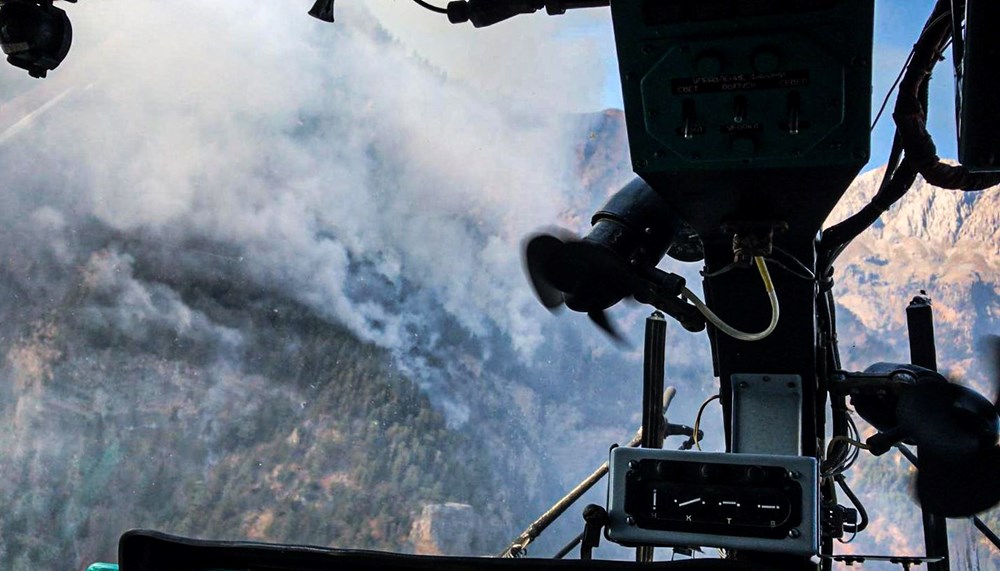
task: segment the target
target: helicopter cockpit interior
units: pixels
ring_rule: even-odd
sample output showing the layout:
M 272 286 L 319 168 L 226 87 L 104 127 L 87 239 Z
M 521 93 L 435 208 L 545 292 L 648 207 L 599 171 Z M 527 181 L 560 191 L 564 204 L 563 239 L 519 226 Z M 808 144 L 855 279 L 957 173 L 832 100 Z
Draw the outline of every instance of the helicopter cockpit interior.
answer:
M 868 204 L 832 227 L 822 225 L 871 156 L 874 0 L 453 0 L 445 6 L 413 0 L 458 26 L 501 26 L 511 18 L 555 16 L 577 9 L 608 10 L 613 27 L 633 178 L 593 214 L 589 230 L 549 229 L 524 237 L 521 254 L 528 287 L 547 310 L 583 313 L 615 343 L 623 337 L 607 310 L 628 299 L 650 308 L 644 331 L 642 428 L 630 444 L 612 448 L 606 464 L 523 532 L 496 558 L 421 556 L 282 545 L 196 540 L 136 529 L 120 537 L 118 568 L 127 571 L 283 569 L 747 569 L 825 569 L 883 557 L 834 554 L 836 539 L 865 531 L 870 518 L 846 478 L 858 455 L 900 451 L 916 468 L 914 484 L 922 515 L 925 556 L 884 556 L 905 569 L 948 570 L 947 518 L 970 518 L 999 551 L 1000 541 L 975 515 L 1000 503 L 1000 370 L 994 370 L 994 395 L 985 395 L 945 377 L 937 362 L 932 305 L 926 296 L 916 296 L 906 309 L 910 362 L 874 364 L 862 371 L 845 370 L 839 354 L 833 288 L 838 258 L 847 246 L 907 193 L 917 178 L 957 193 L 983 191 L 1000 184 L 1000 83 L 1000 5 L 989 0 L 936 0 L 897 80 L 895 102 L 885 113 L 896 125 L 884 175 Z M 701 427 L 670 424 L 665 417 L 673 393 L 664 387 L 667 324 L 708 337 L 724 422 L 725 452 L 700 452 Z M 9 63 L 40 79 L 57 70 L 71 49 L 72 31 L 67 14 L 50 0 L 4 0 L 0 2 L 0 43 Z M 584 508 L 581 534 L 556 559 L 526 558 L 527 545 L 607 475 L 607 503 Z M 958 163 L 940 159 L 927 123 L 929 81 L 943 73 L 955 73 Z M 654 548 L 695 546 L 723 549 L 726 558 L 656 562 Z M 702 293 L 669 268 L 669 260 L 702 263 Z M 601 539 L 635 549 L 635 563 L 599 559 Z M 307 14 L 336 26 L 333 0 L 318 0 Z M 668 436 L 685 436 L 681 451 L 662 448 Z M 877 429 L 863 440 L 853 415 Z M 952 70 L 936 67 L 948 54 Z M 579 545 L 579 559 L 563 558 Z

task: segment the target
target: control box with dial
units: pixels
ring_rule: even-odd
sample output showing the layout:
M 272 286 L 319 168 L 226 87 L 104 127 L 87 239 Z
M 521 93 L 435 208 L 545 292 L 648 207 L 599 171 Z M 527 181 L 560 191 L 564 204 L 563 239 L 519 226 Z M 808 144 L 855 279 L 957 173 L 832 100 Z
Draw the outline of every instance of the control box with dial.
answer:
M 703 546 L 747 549 L 810 555 L 818 552 L 818 521 L 817 464 L 816 459 L 792 456 L 705 453 L 628 448 L 616 448 L 611 453 L 609 504 L 609 539 L 625 545 Z

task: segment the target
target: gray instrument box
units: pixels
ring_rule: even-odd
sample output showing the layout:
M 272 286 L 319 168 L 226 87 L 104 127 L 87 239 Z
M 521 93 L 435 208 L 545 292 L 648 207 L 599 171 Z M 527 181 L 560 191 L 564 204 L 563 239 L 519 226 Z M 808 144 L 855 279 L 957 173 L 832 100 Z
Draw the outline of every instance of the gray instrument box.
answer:
M 793 456 L 713 453 L 618 447 L 611 451 L 608 508 L 610 520 L 607 532 L 608 540 L 627 546 L 700 546 L 807 555 L 815 555 L 819 552 L 818 464 L 815 458 Z

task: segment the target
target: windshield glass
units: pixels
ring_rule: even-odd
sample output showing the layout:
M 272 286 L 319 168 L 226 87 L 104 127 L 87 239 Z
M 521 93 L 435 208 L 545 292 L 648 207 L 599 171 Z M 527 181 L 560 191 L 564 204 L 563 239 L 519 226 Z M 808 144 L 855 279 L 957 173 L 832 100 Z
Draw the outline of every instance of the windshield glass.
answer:
M 308 17 L 297 3 L 109 0 L 64 6 L 74 25 L 74 45 L 65 62 L 42 81 L 6 64 L 0 71 L 0 463 L 0 569 L 82 569 L 94 561 L 116 561 L 116 539 L 128 528 L 147 528 L 194 537 L 250 540 L 434 554 L 496 554 L 539 514 L 607 459 L 608 446 L 629 441 L 640 424 L 642 333 L 648 307 L 616 307 L 610 314 L 631 345 L 619 348 L 580 314 L 548 315 L 523 275 L 520 250 L 525 235 L 551 224 L 586 233 L 592 213 L 632 177 L 609 15 L 604 9 L 552 19 L 539 14 L 483 30 L 454 26 L 407 3 L 343 2 L 333 26 Z M 960 263 L 956 239 L 977 240 L 919 219 L 935 249 L 926 256 L 882 258 L 887 241 L 923 239 L 911 226 L 888 227 L 844 255 L 842 341 L 850 369 L 887 359 L 905 361 L 905 339 L 899 315 L 930 260 Z M 972 365 L 974 337 L 997 327 L 996 276 L 1000 275 L 997 253 L 979 242 L 973 271 L 942 274 L 940 330 L 960 342 L 942 349 L 941 361 Z M 670 322 L 666 384 L 679 387 L 670 420 L 691 426 L 699 403 L 717 392 L 707 336 L 688 333 Z M 892 502 L 873 499 L 886 532 L 858 540 L 873 550 L 920 549 L 919 520 L 904 492 L 906 465 L 894 464 Z M 601 483 L 531 549 L 547 557 L 580 532 L 582 505 L 605 502 Z M 722 419 L 711 407 L 702 425 L 706 450 L 723 450 Z M 700 291 L 700 263 L 663 262 Z M 957 544 L 990 557 L 969 532 Z M 857 491 L 878 494 L 880 471 Z M 895 528 L 896 505 L 906 506 L 906 526 Z M 879 61 L 897 71 L 906 52 Z M 994 203 L 955 205 L 994 212 Z

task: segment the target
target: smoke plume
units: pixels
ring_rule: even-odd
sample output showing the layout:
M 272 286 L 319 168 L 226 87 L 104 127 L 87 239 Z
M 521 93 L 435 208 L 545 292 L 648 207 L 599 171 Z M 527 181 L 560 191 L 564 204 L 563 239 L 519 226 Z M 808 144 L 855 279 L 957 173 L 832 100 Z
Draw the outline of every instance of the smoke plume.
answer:
M 77 35 L 72 55 L 44 84 L 30 83 L 9 69 L 3 71 L 20 91 L 3 117 L 2 178 L 5 218 L 48 217 L 72 227 L 94 220 L 118 233 L 141 233 L 147 240 L 181 249 L 195 239 L 225 247 L 239 263 L 239 275 L 257 287 L 283 293 L 368 340 L 403 353 L 430 340 L 438 322 L 445 318 L 473 337 L 499 332 L 527 359 L 542 340 L 539 313 L 521 274 L 516 250 L 523 234 L 566 213 L 566 196 L 580 190 L 570 175 L 565 131 L 559 117 L 527 109 L 523 98 L 509 105 L 482 88 L 503 74 L 471 71 L 471 63 L 446 62 L 463 81 L 449 80 L 435 64 L 414 57 L 365 7 L 345 6 L 332 27 L 313 20 L 298 6 L 269 2 L 243 3 L 237 11 L 225 3 L 111 2 L 70 8 Z M 591 41 L 551 40 L 548 24 L 533 33 L 541 48 L 565 47 L 554 63 L 577 62 L 559 76 L 561 93 L 593 93 L 593 74 L 575 82 L 573 77 L 593 51 L 573 54 L 573 48 Z M 480 70 L 502 59 L 530 75 L 547 68 L 521 50 L 491 53 L 502 37 L 512 46 L 511 32 L 493 32 L 478 53 Z M 160 321 L 176 318 L 179 300 L 160 290 Z M 185 271 L 212 272 L 218 260 L 206 254 L 202 268 L 187 264 Z M 536 88 L 537 101 L 544 103 L 553 86 Z M 504 84 L 523 86 L 508 68 Z M 405 35 L 407 26 L 384 15 Z

